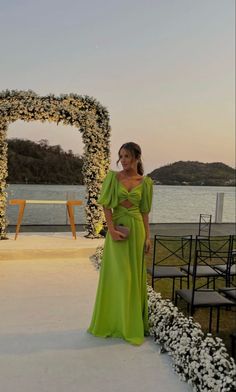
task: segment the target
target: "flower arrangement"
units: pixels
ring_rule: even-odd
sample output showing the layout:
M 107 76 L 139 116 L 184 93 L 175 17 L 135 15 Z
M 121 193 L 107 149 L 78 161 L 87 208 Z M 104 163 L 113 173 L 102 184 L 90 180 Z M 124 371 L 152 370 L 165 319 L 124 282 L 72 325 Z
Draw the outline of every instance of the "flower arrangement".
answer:
M 154 339 L 155 342 L 161 345 L 161 352 L 167 352 L 173 358 L 173 366 L 175 370 L 180 376 L 182 380 L 186 381 L 193 386 L 193 391 L 219 392 L 234 391 L 236 387 L 236 366 L 234 361 L 228 354 L 224 344 L 220 338 L 214 337 L 210 334 L 204 336 L 199 323 L 194 322 L 193 317 L 186 317 L 173 305 L 171 301 L 161 299 L 160 294 L 155 292 L 149 285 L 148 287 L 149 320 L 150 322 L 150 334 Z
M 103 253 L 103 246 L 98 246 L 95 251 L 95 252 L 90 258 L 94 265 L 97 270 L 99 270 L 101 265 L 101 261 Z
M 56 97 L 52 94 L 42 97 L 31 91 L 25 91 L 7 90 L 0 93 L 0 239 L 6 238 L 7 221 L 5 216 L 7 195 L 6 190 L 7 166 L 7 148 L 6 137 L 8 125 L 20 119 L 26 121 L 40 120 L 42 122 L 46 121 L 60 123 L 74 126 L 80 130 L 84 144 L 84 161 L 83 172 L 84 180 L 87 190 L 86 201 L 87 228 L 89 238 L 96 238 L 104 221 L 104 217 L 102 207 L 97 204 L 97 196 L 100 191 L 103 179 L 108 170 L 110 161 L 110 134 L 109 115 L 106 109 L 97 101 L 93 98 L 86 96 L 81 96 L 74 94 L 63 95 Z
M 156 292 L 148 284 L 148 301 L 150 334 L 153 338 L 155 343 L 159 344 L 161 353 L 167 352 L 172 357 L 174 369 L 181 379 L 192 385 L 194 391 L 199 392 L 233 392 L 236 388 L 236 366 L 234 360 L 230 357 L 222 340 L 209 334 L 205 336 L 199 323 L 195 322 L 192 317 L 187 317 L 175 307 L 171 301 L 162 299 L 161 294 Z M 97 270 L 101 266 L 103 247 L 99 246 L 91 258 Z

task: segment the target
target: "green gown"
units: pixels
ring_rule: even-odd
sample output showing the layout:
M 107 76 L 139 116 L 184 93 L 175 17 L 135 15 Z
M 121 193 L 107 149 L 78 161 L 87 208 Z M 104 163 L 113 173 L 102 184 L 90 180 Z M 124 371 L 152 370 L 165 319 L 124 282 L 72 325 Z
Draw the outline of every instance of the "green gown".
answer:
M 91 323 L 88 330 L 91 334 L 101 337 L 117 337 L 122 338 L 131 343 L 139 346 L 144 340 L 144 336 L 148 334 L 149 329 L 148 322 L 147 288 L 146 285 L 146 268 L 144 256 L 145 230 L 141 213 L 147 213 L 150 211 L 152 199 L 152 187 L 153 183 L 150 177 L 144 177 L 142 182 L 129 192 L 125 187 L 117 178 L 117 173 L 113 171 L 109 171 L 104 181 L 98 203 L 113 210 L 113 220 L 114 224 L 122 224 L 130 228 L 129 238 L 121 241 L 114 241 L 108 231 L 105 241 L 96 298 Z M 120 205 L 123 200 L 129 200 L 132 204 L 131 208 L 126 208 Z

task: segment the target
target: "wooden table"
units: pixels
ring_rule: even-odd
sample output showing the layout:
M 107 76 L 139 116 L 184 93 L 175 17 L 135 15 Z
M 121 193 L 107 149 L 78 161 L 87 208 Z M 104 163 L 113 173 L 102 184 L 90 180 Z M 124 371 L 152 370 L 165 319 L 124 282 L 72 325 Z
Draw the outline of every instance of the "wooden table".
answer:
M 26 204 L 63 204 L 67 206 L 67 211 L 70 223 L 72 234 L 75 240 L 76 238 L 76 230 L 74 218 L 74 211 L 73 207 L 76 206 L 83 204 L 82 200 L 32 200 L 16 199 L 13 199 L 9 200 L 9 205 L 17 205 L 19 206 L 17 223 L 16 229 L 15 240 L 16 240 L 19 233 L 20 227 L 22 220 Z

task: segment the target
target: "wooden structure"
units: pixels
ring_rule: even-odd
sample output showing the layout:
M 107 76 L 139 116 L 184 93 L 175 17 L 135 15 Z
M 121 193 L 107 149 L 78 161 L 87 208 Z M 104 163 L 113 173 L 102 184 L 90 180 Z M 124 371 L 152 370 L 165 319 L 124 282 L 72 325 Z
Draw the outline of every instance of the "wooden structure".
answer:
M 67 200 L 69 201 L 63 200 L 31 200 L 17 199 L 13 199 L 9 201 L 9 205 L 17 205 L 19 206 L 17 223 L 16 227 L 15 240 L 16 240 L 20 230 L 20 227 L 23 217 L 26 204 L 65 204 L 67 208 L 67 211 L 70 223 L 72 234 L 75 240 L 76 238 L 76 230 L 74 216 L 74 206 L 78 206 L 82 204 L 83 204 L 82 200 Z

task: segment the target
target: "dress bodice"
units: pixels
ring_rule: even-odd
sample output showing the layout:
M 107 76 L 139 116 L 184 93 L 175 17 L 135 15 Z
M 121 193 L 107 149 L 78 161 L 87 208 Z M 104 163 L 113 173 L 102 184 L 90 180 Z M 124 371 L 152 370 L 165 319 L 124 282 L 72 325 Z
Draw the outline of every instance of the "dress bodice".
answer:
M 134 187 L 129 191 L 126 188 L 117 178 L 118 184 L 118 199 L 119 203 L 120 203 L 125 200 L 127 200 L 131 202 L 134 206 L 138 207 L 140 203 L 142 196 L 142 182 L 138 185 Z
M 144 176 L 142 182 L 128 191 L 126 187 L 118 180 L 117 172 L 110 170 L 104 180 L 102 187 L 100 196 L 97 202 L 105 207 L 114 209 L 118 207 L 122 201 L 127 200 L 131 202 L 133 206 L 137 208 L 143 213 L 147 213 L 151 210 L 153 181 L 150 177 Z

